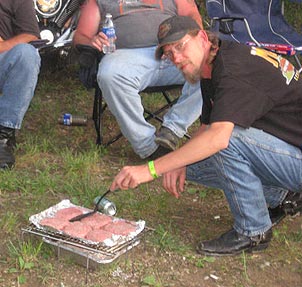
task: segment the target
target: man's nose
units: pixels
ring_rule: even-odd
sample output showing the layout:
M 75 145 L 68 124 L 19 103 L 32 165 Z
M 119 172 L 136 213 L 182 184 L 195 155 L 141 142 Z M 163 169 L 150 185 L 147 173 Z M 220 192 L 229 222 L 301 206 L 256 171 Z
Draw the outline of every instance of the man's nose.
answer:
M 181 62 L 182 58 L 182 57 L 181 53 L 180 53 L 173 51 L 173 60 L 172 58 L 173 63 L 175 63 L 176 64 Z

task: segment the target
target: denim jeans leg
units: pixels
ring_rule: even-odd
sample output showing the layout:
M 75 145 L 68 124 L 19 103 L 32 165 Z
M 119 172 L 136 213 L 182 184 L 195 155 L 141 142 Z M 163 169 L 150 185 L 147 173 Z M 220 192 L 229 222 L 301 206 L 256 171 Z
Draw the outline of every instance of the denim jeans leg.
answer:
M 123 134 L 130 143 L 133 149 L 141 158 L 145 158 L 152 154 L 158 147 L 154 141 L 155 137 L 156 128 L 144 119 L 144 110 L 139 92 L 149 86 L 156 85 L 160 77 L 159 74 L 162 68 L 161 62 L 154 59 L 155 47 L 131 49 L 118 49 L 113 53 L 105 56 L 100 63 L 97 77 L 98 83 L 102 91 L 105 100 L 110 110 L 115 117 Z M 174 81 L 176 83 L 183 84 L 184 80 L 181 74 L 174 72 L 166 79 L 168 83 Z
M 38 52 L 31 44 L 19 44 L 10 50 L 0 54 L 0 91 L 2 92 L 2 96 L 0 96 L 0 125 L 11 128 L 20 129 L 25 114 L 33 97 L 38 77 L 40 66 L 40 57 Z
M 271 225 L 261 183 L 259 180 L 253 179 L 253 173 L 248 171 L 248 168 L 245 168 L 236 157 L 231 158 L 230 156 L 220 152 L 205 160 L 188 167 L 187 174 L 187 179 L 197 182 L 210 187 L 222 189 L 224 192 L 233 216 L 234 222 L 234 229 L 241 234 L 248 236 L 258 235 L 269 229 Z M 253 181 L 253 186 L 258 185 L 255 193 L 250 184 L 246 184 L 248 179 Z M 196 170 L 198 170 L 198 175 L 196 175 Z M 246 180 L 242 180 L 242 178 L 246 178 Z
M 285 198 L 288 193 L 289 190 L 284 188 L 271 186 L 263 186 L 264 197 L 265 197 L 267 205 L 270 208 L 275 208 L 281 204 Z
M 199 118 L 201 114 L 203 101 L 201 93 L 200 82 L 193 84 L 186 82 L 182 90 L 182 93 L 177 102 L 172 107 L 164 116 L 164 121 L 163 125 L 173 131 L 178 137 L 182 138 L 185 134 L 190 126 Z
M 179 70 L 170 61 L 157 61 L 154 56 L 156 47 L 147 47 L 149 48 L 125 49 L 118 49 L 113 53 L 105 56 L 100 63 L 97 79 L 105 100 L 110 110 L 115 117 L 120 127 L 123 134 L 129 141 L 133 149 L 141 158 L 145 158 L 152 154 L 158 147 L 154 141 L 156 128 L 144 119 L 144 110 L 139 92 L 150 86 L 158 86 L 178 84 L 184 84 L 185 80 Z M 174 129 L 179 135 L 183 135 L 187 127 L 192 121 L 192 108 L 186 108 L 191 111 L 183 113 L 178 111 L 173 119 L 176 123 Z M 200 111 L 200 100 L 198 98 L 199 104 L 196 109 L 196 118 L 198 118 Z
M 223 189 L 234 218 L 234 227 L 238 232 L 247 236 L 253 236 L 263 233 L 271 227 L 271 223 L 267 208 L 267 200 L 269 200 L 271 205 L 278 203 L 284 198 L 287 189 L 297 192 L 302 192 L 302 153 L 300 149 L 260 130 L 252 128 L 246 129 L 235 127 L 228 148 L 212 156 L 210 161 L 213 169 L 216 173 L 217 178 L 212 176 L 213 184 L 210 179 L 205 178 L 199 174 L 197 180 L 201 183 L 211 186 Z M 189 167 L 187 174 L 189 174 L 191 167 Z M 192 178 L 191 174 L 188 179 Z

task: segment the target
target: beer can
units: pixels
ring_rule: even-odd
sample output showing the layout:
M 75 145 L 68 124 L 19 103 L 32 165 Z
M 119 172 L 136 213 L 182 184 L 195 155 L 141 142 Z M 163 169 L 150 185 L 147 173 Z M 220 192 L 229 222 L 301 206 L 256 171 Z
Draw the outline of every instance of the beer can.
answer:
M 98 211 L 99 211 L 107 215 L 114 216 L 116 213 L 116 206 L 113 201 L 108 200 L 105 196 L 98 205 Z M 97 196 L 94 200 L 94 204 L 97 204 L 98 200 L 99 200 L 100 196 Z
M 88 118 L 85 116 L 73 115 L 69 113 L 64 113 L 58 120 L 59 124 L 61 124 L 69 126 L 83 126 L 87 125 Z

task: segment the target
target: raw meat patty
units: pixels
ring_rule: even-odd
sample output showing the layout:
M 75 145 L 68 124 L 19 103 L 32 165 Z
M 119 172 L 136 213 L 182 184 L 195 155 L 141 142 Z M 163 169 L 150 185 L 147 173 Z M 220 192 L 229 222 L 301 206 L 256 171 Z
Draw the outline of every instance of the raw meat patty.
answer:
M 81 222 L 86 224 L 90 226 L 94 229 L 99 229 L 104 226 L 112 222 L 112 218 L 109 216 L 103 214 L 97 213 L 96 213 L 92 215 L 82 219 Z
M 92 229 L 90 226 L 80 221 L 77 221 L 73 222 L 68 222 L 68 223 L 67 227 L 66 225 L 63 231 L 72 237 L 80 238 L 84 239 L 87 233 L 91 231 Z
M 51 218 L 45 218 L 40 221 L 40 224 L 43 226 L 50 227 L 54 229 L 62 231 L 63 230 L 65 226 L 67 226 L 69 222 L 60 218 L 53 217 Z
M 121 220 L 113 222 L 111 224 L 107 224 L 103 229 L 117 235 L 128 235 L 132 232 L 136 231 L 136 225 L 133 223 L 127 221 Z
M 68 221 L 72 218 L 83 213 L 84 211 L 83 209 L 76 207 L 69 207 L 67 208 L 61 209 L 56 212 L 55 217 L 60 218 L 64 220 Z
M 95 229 L 87 233 L 86 238 L 88 240 L 90 240 L 94 242 L 103 242 L 103 241 L 112 237 L 112 233 L 103 229 Z

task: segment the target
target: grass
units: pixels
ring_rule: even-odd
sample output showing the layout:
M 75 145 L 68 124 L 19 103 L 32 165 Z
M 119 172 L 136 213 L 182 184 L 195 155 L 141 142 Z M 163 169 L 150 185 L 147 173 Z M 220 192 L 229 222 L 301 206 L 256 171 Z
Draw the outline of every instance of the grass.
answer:
M 20 235 L 20 228 L 28 223 L 29 216 L 43 210 L 68 197 L 73 203 L 89 207 L 93 207 L 93 199 L 107 190 L 114 176 L 123 165 L 141 163 L 125 139 L 121 139 L 115 144 L 107 148 L 98 148 L 95 144 L 95 132 L 91 119 L 93 91 L 87 91 L 80 83 L 77 77 L 77 66 L 73 65 L 60 70 L 45 71 L 41 74 L 34 98 L 24 121 L 22 130 L 17 135 L 18 148 L 16 152 L 17 162 L 15 168 L 11 171 L 0 172 L 0 228 L 2 232 L 0 236 L 1 246 L 0 267 L 3 272 L 0 279 L 0 286 L 25 286 L 31 282 L 31 287 L 42 286 L 62 286 L 62 282 L 76 276 L 84 283 L 83 268 L 76 267 L 70 262 L 61 263 L 55 260 L 55 253 L 49 246 L 38 241 L 24 241 Z M 288 280 L 302 276 L 301 265 L 302 261 L 301 252 L 302 233 L 297 222 L 292 231 L 293 221 L 288 221 L 274 230 L 274 238 L 271 249 L 260 258 L 244 254 L 239 258 L 217 260 L 211 257 L 201 257 L 196 255 L 194 249 L 197 240 L 212 238 L 226 229 L 232 222 L 222 191 L 202 188 L 197 185 L 189 184 L 186 192 L 180 200 L 176 200 L 164 192 L 159 180 L 142 186 L 134 190 L 116 192 L 109 197 L 117 206 L 118 216 L 132 220 L 145 219 L 154 230 L 145 242 L 140 254 L 123 258 L 103 267 L 90 275 L 95 281 L 88 286 L 118 286 L 123 286 L 127 280 L 122 278 L 124 273 L 131 274 L 136 280 L 132 286 L 178 286 L 180 280 L 179 274 L 188 280 L 186 286 L 193 286 L 198 280 L 203 281 L 214 269 L 225 282 L 224 286 L 262 286 L 254 283 L 254 275 L 262 264 L 266 266 L 260 273 L 269 276 L 277 270 L 281 272 L 286 268 L 289 276 Z M 67 127 L 59 125 L 57 121 L 58 117 L 65 112 L 88 115 L 90 119 L 86 127 Z M 287 2 L 287 17 L 297 29 L 301 29 L 302 17 L 301 7 Z M 104 118 L 106 124 L 105 137 L 118 133 L 118 127 L 110 113 L 106 112 Z M 143 98 L 145 105 L 156 106 L 161 102 L 161 96 L 147 97 Z M 81 283 L 71 284 L 67 286 L 81 286 Z M 32 284 L 32 277 L 36 285 Z

